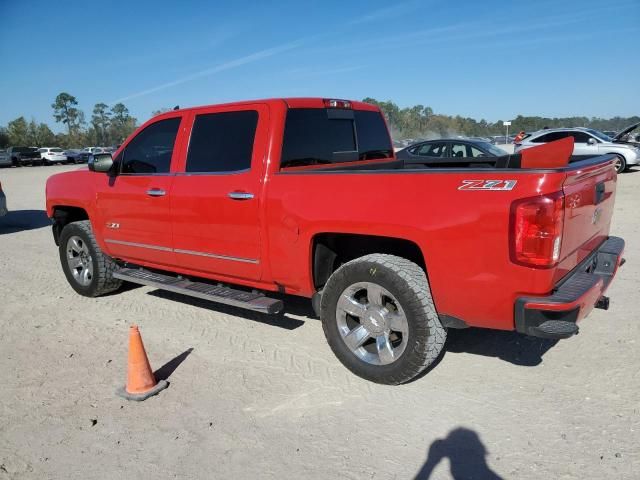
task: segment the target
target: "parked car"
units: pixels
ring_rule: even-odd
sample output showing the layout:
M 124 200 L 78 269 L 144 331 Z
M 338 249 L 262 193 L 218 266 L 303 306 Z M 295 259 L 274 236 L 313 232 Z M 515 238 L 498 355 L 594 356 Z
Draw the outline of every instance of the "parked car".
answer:
M 57 147 L 43 147 L 38 149 L 41 159 L 41 163 L 45 165 L 52 165 L 56 163 L 62 163 L 67 162 L 67 155 L 65 155 L 62 149 Z
M 76 164 L 83 163 L 87 162 L 90 155 L 89 153 L 78 149 L 68 149 L 63 152 L 67 159 L 67 162 Z
M 608 236 L 617 188 L 612 156 L 600 156 L 557 168 L 455 168 L 428 175 L 428 166 L 405 165 L 395 157 L 383 115 L 377 107 L 362 102 L 332 99 L 294 98 L 242 102 L 172 111 L 153 117 L 133 133 L 115 154 L 95 154 L 86 169 L 52 175 L 46 183 L 46 203 L 62 268 L 71 287 L 80 295 L 93 297 L 117 291 L 125 280 L 272 315 L 282 310 L 283 300 L 261 292 L 306 296 L 320 316 L 326 338 L 337 358 L 355 374 L 378 383 L 397 384 L 409 381 L 435 361 L 443 348 L 448 328 L 480 327 L 516 331 L 544 338 L 566 338 L 578 332 L 577 323 L 595 307 L 606 308 L 608 299 L 603 295 L 622 262 L 623 239 Z M 555 149 L 542 145 L 535 154 Z M 578 204 L 564 198 L 582 198 Z M 184 119 L 194 119 L 186 129 Z
M 39 152 L 37 148 L 31 147 L 10 147 L 7 149 L 7 153 L 11 159 L 12 165 L 15 166 L 20 166 L 41 164 L 41 157 Z
M 640 147 L 640 132 L 638 132 L 638 128 L 640 127 L 640 123 L 636 123 L 622 130 L 621 132 L 612 137 L 614 143 L 628 144 L 636 147 Z
M 0 167 L 2 167 L 11 166 L 12 164 L 11 156 L 6 152 L 8 151 L 4 149 L 0 149 Z
M 618 173 L 622 172 L 629 167 L 640 163 L 640 149 L 624 142 L 615 142 L 609 137 L 598 131 L 593 129 L 575 127 L 577 128 L 563 128 L 542 130 L 528 135 L 519 143 L 515 147 L 515 152 L 517 153 L 525 149 L 570 136 L 574 137 L 574 149 L 573 153 L 576 158 L 583 158 L 606 154 L 612 154 L 616 156 L 615 166 Z
M 0 217 L 5 216 L 8 212 L 5 193 L 3 191 L 1 181 L 0 184 Z
M 490 165 L 488 159 L 507 155 L 507 152 L 496 146 L 486 141 L 466 139 L 440 139 L 427 141 L 415 144 L 396 152 L 397 158 L 404 160 L 408 163 L 419 164 L 441 168 L 454 167 L 458 164 L 465 163 L 463 164 Z

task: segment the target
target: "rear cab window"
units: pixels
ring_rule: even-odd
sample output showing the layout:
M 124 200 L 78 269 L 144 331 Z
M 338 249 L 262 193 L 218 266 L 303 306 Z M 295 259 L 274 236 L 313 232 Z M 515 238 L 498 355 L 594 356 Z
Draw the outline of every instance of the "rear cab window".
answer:
M 287 111 L 280 168 L 284 169 L 312 165 L 334 164 L 364 160 L 393 158 L 393 147 L 383 117 L 379 111 L 340 109 L 306 108 L 292 108 Z

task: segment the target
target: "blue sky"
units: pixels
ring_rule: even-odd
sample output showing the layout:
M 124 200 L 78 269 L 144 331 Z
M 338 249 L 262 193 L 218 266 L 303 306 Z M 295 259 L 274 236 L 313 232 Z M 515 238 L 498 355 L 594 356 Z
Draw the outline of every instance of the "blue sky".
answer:
M 360 99 L 367 96 L 396 102 L 401 106 L 420 104 L 431 106 L 437 113 L 456 114 L 495 121 L 513 118 L 516 114 L 554 116 L 627 116 L 640 114 L 640 67 L 638 45 L 640 30 L 640 0 L 457 1 L 436 0 L 412 1 L 214 1 L 58 1 L 0 0 L 0 126 L 21 115 L 54 125 L 50 104 L 59 92 L 66 91 L 77 97 L 89 120 L 94 103 L 123 101 L 140 121 L 147 119 L 153 110 L 178 105 L 182 107 L 246 99 L 285 96 L 316 96 Z

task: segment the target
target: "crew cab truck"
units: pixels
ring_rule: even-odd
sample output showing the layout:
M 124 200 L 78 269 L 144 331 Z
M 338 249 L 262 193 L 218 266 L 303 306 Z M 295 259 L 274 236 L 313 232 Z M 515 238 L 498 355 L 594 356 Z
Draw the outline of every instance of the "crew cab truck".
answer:
M 601 156 L 554 168 L 517 168 L 516 157 L 477 159 L 454 168 L 435 168 L 396 160 L 384 118 L 375 106 L 355 101 L 305 98 L 260 100 L 171 111 L 152 118 L 131 135 L 114 154 L 95 154 L 84 169 L 50 176 L 46 186 L 46 204 L 65 277 L 78 294 L 93 297 L 117 290 L 125 280 L 271 314 L 283 310 L 282 296 L 270 292 L 308 297 L 322 320 L 325 336 L 338 359 L 358 376 L 386 385 L 408 382 L 435 361 L 442 350 L 448 328 L 478 327 L 516 331 L 541 337 L 566 338 L 578 332 L 577 323 L 595 307 L 607 307 L 606 289 L 622 261 L 623 239 L 608 236 L 617 183 L 613 156 Z

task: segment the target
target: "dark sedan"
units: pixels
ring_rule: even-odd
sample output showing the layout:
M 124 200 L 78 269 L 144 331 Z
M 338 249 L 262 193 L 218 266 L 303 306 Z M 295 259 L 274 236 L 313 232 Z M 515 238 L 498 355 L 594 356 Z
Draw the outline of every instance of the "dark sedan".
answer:
M 397 159 L 405 160 L 405 163 L 411 163 L 429 165 L 436 167 L 450 168 L 460 164 L 460 166 L 467 166 L 471 164 L 488 164 L 492 158 L 508 155 L 508 153 L 500 148 L 486 141 L 467 139 L 437 139 L 418 143 L 396 152 Z
M 70 149 L 63 152 L 67 157 L 67 162 L 76 164 L 81 163 L 87 163 L 90 154 L 87 152 L 75 149 Z

